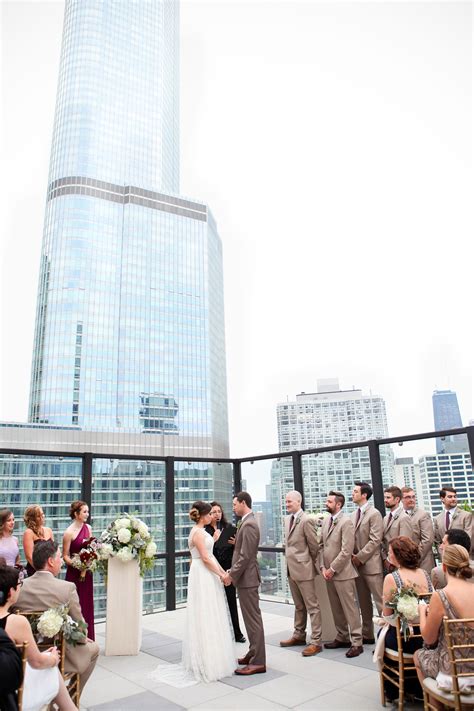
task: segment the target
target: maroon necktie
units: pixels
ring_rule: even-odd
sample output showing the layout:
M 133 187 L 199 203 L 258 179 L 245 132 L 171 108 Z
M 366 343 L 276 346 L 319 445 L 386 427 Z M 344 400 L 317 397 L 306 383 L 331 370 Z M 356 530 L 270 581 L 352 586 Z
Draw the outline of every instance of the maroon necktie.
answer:
M 388 527 L 390 527 L 392 521 L 393 515 L 392 517 L 392 512 L 389 513 L 388 522 Z
M 289 532 L 291 532 L 294 526 L 296 520 L 294 515 L 292 514 L 291 516 Z
M 450 516 L 449 511 L 446 511 L 446 523 L 445 521 L 446 531 L 450 530 L 449 529 L 450 521 Z
M 361 516 L 361 508 L 359 507 L 357 511 L 356 520 L 356 527 L 359 524 Z

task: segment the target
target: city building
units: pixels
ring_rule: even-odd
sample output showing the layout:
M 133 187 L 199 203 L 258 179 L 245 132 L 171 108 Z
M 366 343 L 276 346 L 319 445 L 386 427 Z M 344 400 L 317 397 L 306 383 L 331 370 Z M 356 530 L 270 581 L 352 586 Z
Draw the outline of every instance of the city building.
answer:
M 419 459 L 419 466 L 423 489 L 428 491 L 428 501 L 424 508 L 434 517 L 443 510 L 439 494 L 440 489 L 446 485 L 452 486 L 457 490 L 458 500 L 460 504 L 466 503 L 470 506 L 474 506 L 474 483 L 473 470 L 470 455 L 465 452 L 458 452 L 424 456 Z
M 423 480 L 420 474 L 420 467 L 419 463 L 415 463 L 413 457 L 403 457 L 401 458 L 396 458 L 394 464 L 394 484 L 400 487 L 407 486 L 411 487 L 415 492 L 417 499 L 417 506 L 428 511 L 430 506 L 429 492 L 425 480 Z
M 432 396 L 434 423 L 435 430 L 448 430 L 462 427 L 462 421 L 456 393 L 450 390 L 435 390 Z M 454 435 L 452 436 L 447 436 L 436 439 L 436 448 L 437 454 L 463 452 L 469 452 L 468 442 L 466 435 Z
M 150 513 L 146 504 L 154 502 L 157 507 L 151 522 L 159 519 L 163 483 L 146 488 L 142 474 L 150 469 L 139 459 L 148 452 L 190 458 L 176 471 L 177 547 L 185 550 L 189 528 L 188 507 L 194 498 L 218 499 L 231 511 L 232 476 L 230 467 L 191 463 L 193 458 L 229 456 L 223 292 L 222 245 L 213 216 L 206 203 L 179 195 L 179 3 L 160 0 L 149 2 L 116 2 L 112 0 L 66 0 L 58 85 L 46 201 L 31 379 L 29 414 L 30 427 L 7 422 L 0 435 L 6 448 L 16 441 L 43 442 L 45 448 L 56 452 L 69 442 L 119 454 L 137 455 L 137 462 L 105 465 L 102 459 L 95 465 L 93 507 L 95 533 L 114 513 L 134 505 L 144 515 Z M 66 503 L 79 495 L 73 465 L 46 458 L 45 462 L 3 457 L 0 464 L 1 488 L 13 476 L 18 488 L 2 498 L 20 518 L 25 505 L 37 501 L 46 505 L 49 524 L 58 529 L 66 523 Z M 186 591 L 188 560 L 178 561 L 177 588 Z M 152 465 L 151 472 L 162 471 L 162 465 Z M 47 482 L 57 481 L 56 489 Z

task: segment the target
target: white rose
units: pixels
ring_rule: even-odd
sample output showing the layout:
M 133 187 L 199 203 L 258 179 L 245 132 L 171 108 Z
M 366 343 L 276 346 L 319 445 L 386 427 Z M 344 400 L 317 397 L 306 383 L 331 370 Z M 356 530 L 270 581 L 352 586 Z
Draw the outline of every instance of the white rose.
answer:
M 100 557 L 102 560 L 106 560 L 109 558 L 113 555 L 113 547 L 111 544 L 105 543 L 100 547 L 99 552 Z
M 148 558 L 153 558 L 157 551 L 157 547 L 155 543 L 156 542 L 151 541 L 147 546 L 145 552 L 145 557 Z
M 129 529 L 125 528 L 120 528 L 118 531 L 117 537 L 120 543 L 126 544 L 130 541 L 131 537 L 131 533 Z
M 402 615 L 409 621 L 414 620 L 418 617 L 418 598 L 411 596 L 404 596 L 399 599 L 397 606 L 397 611 Z
M 47 638 L 52 638 L 61 630 L 63 623 L 63 618 L 55 609 L 51 609 L 42 613 L 42 614 L 38 622 L 37 628 L 41 635 Z
M 149 530 L 147 525 L 144 523 L 140 521 L 137 528 L 139 533 L 142 538 L 146 538 L 149 534 Z
M 127 562 L 133 560 L 134 556 L 132 552 L 129 548 L 123 548 L 118 551 L 116 557 L 119 559 L 123 562 Z
M 131 523 L 129 519 L 127 518 L 120 518 L 122 519 L 117 519 L 114 524 L 117 530 L 121 529 L 122 528 L 129 528 L 131 527 Z

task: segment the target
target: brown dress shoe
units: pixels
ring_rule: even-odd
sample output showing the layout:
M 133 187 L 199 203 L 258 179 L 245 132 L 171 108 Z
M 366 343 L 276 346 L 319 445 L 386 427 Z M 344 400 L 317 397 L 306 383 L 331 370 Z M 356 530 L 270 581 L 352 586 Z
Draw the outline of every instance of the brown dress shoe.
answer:
M 247 653 L 244 657 L 240 658 L 237 659 L 239 665 L 248 665 L 252 657 L 251 657 L 250 653 Z
M 244 667 L 236 669 L 234 672 L 237 675 L 244 675 L 244 676 L 262 673 L 266 672 L 266 665 L 248 665 Z
M 317 645 L 313 644 L 309 644 L 302 652 L 302 656 L 307 657 L 313 656 L 323 651 L 323 650 L 322 646 Z
M 349 650 L 346 652 L 345 656 L 348 658 L 353 658 L 358 656 L 363 653 L 364 649 L 363 650 L 363 646 L 351 646 Z
M 300 639 L 293 637 L 290 638 L 290 639 L 282 641 L 279 643 L 281 647 L 287 647 L 301 645 L 306 645 L 306 639 Z
M 324 644 L 324 648 L 329 649 L 346 648 L 350 648 L 352 643 L 348 642 L 344 642 L 336 639 L 332 642 Z

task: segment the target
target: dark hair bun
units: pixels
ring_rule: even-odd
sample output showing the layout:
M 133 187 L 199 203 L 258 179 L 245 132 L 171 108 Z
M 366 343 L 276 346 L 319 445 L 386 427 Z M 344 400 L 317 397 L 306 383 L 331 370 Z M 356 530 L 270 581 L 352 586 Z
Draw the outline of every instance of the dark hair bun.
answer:
M 473 574 L 473 571 L 469 564 L 468 566 L 462 567 L 459 570 L 459 574 L 458 572 L 459 577 L 463 578 L 464 579 L 468 579 L 472 578 Z
M 192 508 L 189 512 L 189 516 L 192 521 L 197 522 L 198 522 L 200 518 L 200 514 L 197 508 Z

